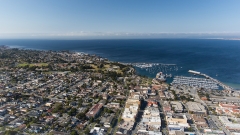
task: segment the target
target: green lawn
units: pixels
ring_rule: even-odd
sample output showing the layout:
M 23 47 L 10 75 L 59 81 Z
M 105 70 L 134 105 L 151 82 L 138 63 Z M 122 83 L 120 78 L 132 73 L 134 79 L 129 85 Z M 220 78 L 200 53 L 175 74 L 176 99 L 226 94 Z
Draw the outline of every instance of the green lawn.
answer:
M 40 67 L 44 67 L 48 66 L 48 63 L 31 63 L 33 64 L 26 63 L 25 63 L 18 64 L 18 67 L 23 67 L 27 66 L 31 67 L 35 66 Z
M 22 63 L 17 65 L 19 66 L 17 67 L 24 67 L 30 64 L 26 63 Z

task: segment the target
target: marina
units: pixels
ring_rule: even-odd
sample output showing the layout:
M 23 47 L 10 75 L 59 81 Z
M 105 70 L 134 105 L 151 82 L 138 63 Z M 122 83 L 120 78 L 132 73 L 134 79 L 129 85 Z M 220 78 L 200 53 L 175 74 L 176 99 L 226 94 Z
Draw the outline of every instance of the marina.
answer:
M 170 78 L 175 74 L 176 74 L 179 69 L 177 65 L 176 64 L 172 64 L 156 63 L 121 63 L 127 65 L 131 65 L 137 68 L 142 71 L 147 72 L 149 74 L 154 75 L 160 72 L 164 73 L 164 76 L 168 78 Z
M 140 70 L 147 72 L 150 74 L 154 74 L 163 73 L 165 74 L 160 74 L 165 77 L 163 78 L 158 78 L 158 80 L 165 81 L 166 81 L 166 78 L 170 78 L 174 77 L 172 83 L 170 84 L 177 85 L 185 85 L 189 86 L 194 87 L 209 89 L 216 89 L 214 90 L 220 89 L 233 90 L 233 88 L 221 82 L 220 81 L 200 72 L 192 70 L 189 70 L 187 71 L 195 76 L 201 76 L 205 78 L 191 77 L 189 77 L 179 76 L 177 71 L 182 69 L 182 67 L 178 67 L 176 64 L 172 64 L 154 63 L 123 63 L 121 64 L 131 65 L 139 69 Z
M 143 68 L 147 68 L 157 66 L 167 66 L 165 67 L 170 66 L 176 66 L 176 64 L 171 64 L 157 63 L 120 63 L 123 64 L 128 65 L 132 65 L 136 67 Z
M 191 70 L 187 71 L 190 73 L 191 73 L 195 75 L 199 75 L 204 77 L 206 78 L 189 77 L 179 76 L 175 76 L 171 84 L 177 86 L 182 86 L 182 85 L 194 87 L 207 89 L 211 89 L 215 90 L 219 89 L 219 85 L 220 86 L 224 89 L 229 90 L 233 90 L 233 88 L 224 84 L 218 80 L 211 77 L 207 75 L 200 72 L 195 71 Z
M 204 77 L 215 82 L 224 89 L 229 90 L 233 90 L 233 88 L 229 86 L 224 84 L 218 80 L 211 77 L 207 75 L 196 71 L 190 70 L 187 72 L 192 73 L 203 76 Z
M 203 78 L 186 77 L 182 76 L 175 76 L 173 80 L 172 85 L 176 85 L 174 86 L 181 85 L 186 85 L 188 86 L 201 88 L 208 89 L 219 89 L 219 88 L 218 84 L 214 81 L 209 79 Z

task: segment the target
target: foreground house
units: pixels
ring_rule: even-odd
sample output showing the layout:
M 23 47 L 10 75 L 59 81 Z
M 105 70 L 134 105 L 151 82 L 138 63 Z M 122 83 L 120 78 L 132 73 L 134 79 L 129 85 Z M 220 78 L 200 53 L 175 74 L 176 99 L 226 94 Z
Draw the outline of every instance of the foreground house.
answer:
M 86 114 L 86 117 L 91 118 L 96 118 L 98 116 L 102 109 L 103 105 L 104 104 L 99 103 L 94 105 L 93 105 Z

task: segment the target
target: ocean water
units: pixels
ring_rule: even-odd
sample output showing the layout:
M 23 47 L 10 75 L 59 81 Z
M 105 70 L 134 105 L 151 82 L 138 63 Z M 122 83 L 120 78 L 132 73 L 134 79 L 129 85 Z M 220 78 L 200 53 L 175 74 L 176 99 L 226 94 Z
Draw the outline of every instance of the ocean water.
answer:
M 21 39 L 11 40 L 7 40 L 0 39 L 0 45 L 7 45 L 12 47 L 32 49 L 49 50 L 68 50 L 98 55 L 110 59 L 108 60 L 130 63 L 144 62 L 145 63 L 155 63 L 176 64 L 176 67 L 171 67 L 167 67 L 168 70 L 162 70 L 161 68 L 149 69 L 149 70 L 137 68 L 137 72 L 140 74 L 145 75 L 150 77 L 154 77 L 157 72 L 162 71 L 166 73 L 174 75 L 192 76 L 186 71 L 191 70 L 195 70 L 204 73 L 225 83 L 237 89 L 240 89 L 240 41 L 234 40 L 201 39 L 139 39 L 117 40 L 25 40 Z M 177 68 L 177 70 L 172 70 Z

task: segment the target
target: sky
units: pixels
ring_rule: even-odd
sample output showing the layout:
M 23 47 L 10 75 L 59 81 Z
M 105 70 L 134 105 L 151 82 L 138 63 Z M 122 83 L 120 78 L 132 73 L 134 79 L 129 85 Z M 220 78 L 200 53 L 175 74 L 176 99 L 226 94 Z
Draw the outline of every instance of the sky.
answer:
M 174 0 L 0 0 L 0 38 L 64 38 L 68 39 L 81 38 L 148 38 L 175 37 L 193 37 L 216 38 L 227 37 L 240 38 L 240 0 Z

